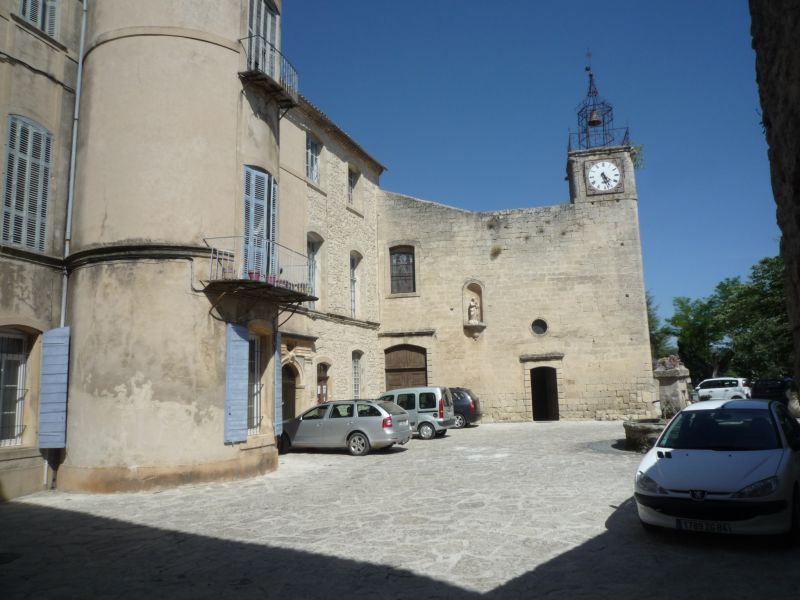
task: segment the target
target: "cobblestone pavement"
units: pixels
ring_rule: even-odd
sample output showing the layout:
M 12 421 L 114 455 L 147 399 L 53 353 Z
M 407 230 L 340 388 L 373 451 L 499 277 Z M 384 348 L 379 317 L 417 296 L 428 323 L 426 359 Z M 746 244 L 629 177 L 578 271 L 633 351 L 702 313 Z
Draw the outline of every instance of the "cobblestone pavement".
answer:
M 689 598 L 800 598 L 800 551 L 775 544 L 776 540 L 646 533 L 639 525 L 631 498 L 633 476 L 640 456 L 619 449 L 623 428 L 620 422 L 487 424 L 426 442 L 414 439 L 405 447 L 357 458 L 338 452 L 295 452 L 282 457 L 277 472 L 243 482 L 187 486 L 155 493 L 89 495 L 46 492 L 0 505 L 0 598 L 392 598 L 556 598 L 560 599 Z

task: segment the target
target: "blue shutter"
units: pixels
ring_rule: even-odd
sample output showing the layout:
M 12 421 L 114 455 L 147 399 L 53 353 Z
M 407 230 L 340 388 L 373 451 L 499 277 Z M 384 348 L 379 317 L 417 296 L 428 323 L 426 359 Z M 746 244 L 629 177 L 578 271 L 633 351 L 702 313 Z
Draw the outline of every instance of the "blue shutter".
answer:
M 273 337 L 274 359 L 273 357 L 274 369 L 274 415 L 273 424 L 275 437 L 279 437 L 282 433 L 282 422 L 283 418 L 282 411 L 282 376 L 281 353 L 281 332 L 275 331 Z
M 247 326 L 236 325 L 228 323 L 227 329 L 226 374 L 225 397 L 225 410 L 224 439 L 225 443 L 243 442 L 247 440 L 248 390 L 249 376 L 248 362 L 249 350 L 249 335 Z
M 67 390 L 68 382 L 70 327 L 65 327 L 47 331 L 43 335 L 43 345 L 40 387 L 39 436 L 39 448 L 66 448 L 66 440 Z
M 265 221 L 267 217 L 267 201 L 271 176 L 267 173 L 245 165 L 244 229 L 245 275 L 249 272 L 257 273 L 262 280 L 268 266 L 266 263 L 267 241 L 269 234 L 268 225 Z
M 277 236 L 278 197 L 278 186 L 275 178 L 271 176 L 271 188 L 269 208 L 269 236 L 270 240 L 269 244 L 270 252 L 270 273 L 276 275 L 280 274 L 277 254 L 278 250 L 276 245 L 278 241 Z

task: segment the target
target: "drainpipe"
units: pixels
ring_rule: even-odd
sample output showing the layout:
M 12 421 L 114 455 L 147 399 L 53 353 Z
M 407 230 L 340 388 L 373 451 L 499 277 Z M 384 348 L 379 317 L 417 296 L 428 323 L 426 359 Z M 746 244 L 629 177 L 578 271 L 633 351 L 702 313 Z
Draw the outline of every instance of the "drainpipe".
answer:
M 83 0 L 82 6 L 81 31 L 78 56 L 78 67 L 76 89 L 76 95 L 73 118 L 68 187 L 68 198 L 66 218 L 63 259 L 66 260 L 70 253 L 73 201 L 74 197 L 77 139 L 83 72 L 83 63 L 88 13 L 88 0 Z M 64 327 L 66 320 L 66 309 L 68 285 L 68 274 L 66 266 L 62 266 L 62 290 L 60 312 L 60 327 Z M 49 461 L 52 448 L 46 451 L 43 469 L 43 486 L 47 487 L 49 475 Z
M 83 0 L 80 42 L 79 47 L 77 80 L 72 132 L 69 173 L 68 196 L 63 257 L 65 261 L 70 253 L 73 203 L 74 199 L 77 138 L 82 87 L 85 42 L 88 14 L 88 0 Z M 66 320 L 66 310 L 68 283 L 68 273 L 66 267 L 63 267 L 62 292 L 60 314 L 60 327 L 64 327 Z

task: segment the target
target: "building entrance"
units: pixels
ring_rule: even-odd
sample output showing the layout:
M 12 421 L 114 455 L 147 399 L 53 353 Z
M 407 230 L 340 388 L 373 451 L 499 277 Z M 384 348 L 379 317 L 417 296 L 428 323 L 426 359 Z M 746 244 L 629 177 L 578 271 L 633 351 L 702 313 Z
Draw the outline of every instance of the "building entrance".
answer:
M 282 411 L 282 418 L 285 420 L 296 417 L 296 384 L 297 376 L 293 368 L 286 364 L 282 369 L 282 400 L 283 404 Z
M 408 345 L 401 345 L 390 348 L 385 351 L 385 364 L 386 386 L 387 390 L 406 387 L 427 386 L 427 360 L 425 348 Z
M 553 421 L 559 419 L 558 393 L 557 384 L 556 369 L 551 367 L 538 367 L 530 370 L 531 378 L 533 421 Z

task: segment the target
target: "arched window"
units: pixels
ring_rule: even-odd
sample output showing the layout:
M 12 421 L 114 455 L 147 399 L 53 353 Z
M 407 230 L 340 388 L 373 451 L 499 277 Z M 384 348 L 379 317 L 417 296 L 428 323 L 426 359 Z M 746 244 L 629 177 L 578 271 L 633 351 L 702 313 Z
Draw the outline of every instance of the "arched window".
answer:
M 412 293 L 416 291 L 415 286 L 415 254 L 413 246 L 397 246 L 390 249 L 391 269 L 391 293 Z
M 353 399 L 359 399 L 361 391 L 361 364 L 362 352 L 358 351 L 353 351 L 352 356 L 352 373 L 353 395 Z
M 317 366 L 317 399 L 318 403 L 326 402 L 328 400 L 329 378 L 329 365 L 325 363 L 319 363 Z
M 361 256 L 358 252 L 352 251 L 350 255 L 350 284 L 351 306 L 351 317 L 356 319 L 358 312 L 358 304 L 359 288 L 358 273 L 361 260 Z
M 314 233 L 308 233 L 307 240 L 308 282 L 310 295 L 319 297 L 321 288 L 320 286 L 321 274 L 320 250 L 323 242 L 322 238 L 318 235 Z M 308 301 L 308 308 L 316 310 L 318 304 L 314 301 Z
M 2 242 L 43 252 L 45 251 L 47 213 L 49 198 L 49 186 L 51 166 L 52 135 L 35 121 L 11 114 L 8 123 L 7 149 L 2 216 Z

